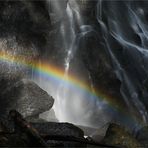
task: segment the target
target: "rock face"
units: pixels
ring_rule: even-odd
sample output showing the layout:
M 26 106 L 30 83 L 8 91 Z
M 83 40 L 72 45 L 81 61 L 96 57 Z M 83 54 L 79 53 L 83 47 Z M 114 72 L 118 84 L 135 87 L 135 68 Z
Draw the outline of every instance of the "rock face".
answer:
M 0 123 L 0 132 L 1 130 L 0 137 L 0 147 L 8 146 L 13 147 L 19 147 L 17 146 L 24 147 L 48 147 L 52 146 L 57 147 L 63 147 L 67 148 L 72 147 L 78 147 L 76 146 L 82 147 L 86 147 L 86 142 L 84 138 L 84 134 L 82 130 L 75 126 L 71 124 L 67 123 L 43 122 L 45 123 L 30 123 L 26 120 L 24 119 L 20 113 L 15 110 L 11 110 L 9 113 L 9 120 L 7 119 L 11 125 L 10 121 L 13 123 L 14 127 L 14 132 L 10 133 L 7 129 L 7 127 Z M 75 140 L 75 139 L 79 139 L 80 140 Z M 4 133 L 8 132 L 7 133 L 7 134 Z
M 109 126 L 105 136 L 103 140 L 102 139 L 102 143 L 110 145 L 122 147 L 133 148 L 140 147 L 140 145 L 138 141 L 125 129 L 119 125 L 113 123 L 112 122 Z
M 0 4 L 0 17 L 1 21 L 0 23 L 1 29 L 0 36 L 1 38 L 11 36 L 9 37 L 16 36 L 17 40 L 17 42 L 21 42 L 21 44 L 25 44 L 30 46 L 32 43 L 37 47 L 43 47 L 46 42 L 46 41 L 45 37 L 47 33 L 50 26 L 50 18 L 45 8 L 44 1 L 35 1 L 37 2 L 31 1 L 13 1 L 10 0 L 6 1 L 1 1 Z M 41 24 L 43 23 L 44 25 Z M 30 49 L 29 47 L 29 49 L 28 52 Z
M 49 122 L 46 122 L 42 123 L 31 123 L 34 128 L 38 130 L 40 134 L 47 135 L 56 135 L 71 136 L 78 137 L 82 137 L 84 136 L 84 132 L 79 128 L 73 125 L 74 124 L 67 123 L 63 123 Z
M 146 127 L 141 128 L 137 133 L 136 137 L 138 141 L 142 144 L 142 147 L 148 147 L 148 126 L 144 126 Z
M 16 82 L 16 83 L 9 85 L 1 95 L 0 103 L 2 104 L 1 108 L 0 109 L 1 113 L 0 116 L 5 116 L 11 109 L 15 109 L 21 113 L 24 117 L 36 116 L 48 110 L 53 106 L 54 100 L 51 96 L 50 96 L 32 81 L 26 79 L 22 79 L 22 80 Z
M 66 123 L 47 122 L 43 122 L 45 123 L 31 123 L 34 128 L 42 135 L 59 136 L 63 136 L 67 137 L 67 136 L 71 137 L 84 138 L 84 133 L 81 129 L 77 127 L 72 124 Z M 86 147 L 86 145 L 78 142 L 68 141 L 69 140 L 65 141 L 61 140 L 59 141 L 53 140 L 49 139 L 51 140 L 47 140 L 47 144 L 50 146 L 57 147 L 57 146 L 62 147 L 68 147 L 66 148 L 73 147 Z M 66 137 L 65 140 L 67 139 Z

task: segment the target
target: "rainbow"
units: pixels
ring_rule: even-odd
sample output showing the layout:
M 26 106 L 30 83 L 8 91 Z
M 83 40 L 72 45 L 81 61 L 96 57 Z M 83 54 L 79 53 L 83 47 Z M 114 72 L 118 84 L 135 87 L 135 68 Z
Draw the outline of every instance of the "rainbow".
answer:
M 101 89 L 92 91 L 92 89 L 87 83 L 83 82 L 79 79 L 75 77 L 75 76 L 71 74 L 65 77 L 65 71 L 57 66 L 50 64 L 47 62 L 39 62 L 36 60 L 28 59 L 30 58 L 26 56 L 16 55 L 10 52 L 0 51 L 0 61 L 11 63 L 18 64 L 22 65 L 34 70 L 34 71 L 38 72 L 42 75 L 48 77 L 60 80 L 61 81 L 63 81 L 88 93 L 92 96 L 100 100 L 106 101 L 106 102 L 110 107 L 112 109 L 117 111 L 121 113 L 121 115 L 132 122 L 135 122 L 135 119 L 127 113 L 126 112 L 122 107 L 119 107 L 115 101 L 112 100 L 114 100 L 113 96 L 110 96 L 104 93 Z M 138 123 L 140 123 L 141 122 L 139 119 Z

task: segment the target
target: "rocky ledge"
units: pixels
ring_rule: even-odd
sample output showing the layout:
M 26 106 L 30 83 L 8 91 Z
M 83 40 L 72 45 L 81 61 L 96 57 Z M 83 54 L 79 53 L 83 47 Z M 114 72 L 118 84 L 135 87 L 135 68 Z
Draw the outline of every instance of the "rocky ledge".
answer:
M 54 99 L 43 90 L 36 84 L 34 82 L 27 79 L 23 79 L 10 77 L 1 77 L 0 81 L 3 85 L 3 88 L 1 85 L 0 100 L 1 105 L 0 112 L 0 147 L 16 147 L 20 146 L 27 147 L 68 147 L 66 148 L 73 147 L 90 147 L 94 146 L 99 147 L 129 147 L 129 148 L 142 146 L 143 147 L 147 146 L 147 127 L 142 128 L 138 131 L 136 136 L 134 136 L 128 131 L 124 128 L 122 126 L 111 123 L 109 124 L 108 128 L 102 129 L 95 129 L 95 134 L 92 136 L 86 134 L 87 132 L 90 133 L 93 129 L 86 127 L 87 128 L 82 127 L 78 127 L 74 125 L 69 123 L 49 122 L 39 118 L 42 113 L 50 111 L 54 103 Z M 84 133 L 89 137 L 84 138 Z M 102 130 L 106 134 L 102 135 Z
M 48 110 L 50 110 L 53 105 L 54 101 L 54 99 L 50 96 L 43 90 L 37 85 L 33 82 L 27 79 L 23 79 L 8 84 L 7 83 L 12 81 L 7 78 L 2 80 L 2 84 L 6 84 L 7 86 L 0 94 L 0 105 L 1 103 L 0 111 L 0 117 L 4 117 L 7 116 L 9 111 L 13 109 L 17 110 L 19 112 L 23 115 L 24 118 L 30 117 L 34 117 L 34 116 L 38 117 L 40 113 L 42 113 Z

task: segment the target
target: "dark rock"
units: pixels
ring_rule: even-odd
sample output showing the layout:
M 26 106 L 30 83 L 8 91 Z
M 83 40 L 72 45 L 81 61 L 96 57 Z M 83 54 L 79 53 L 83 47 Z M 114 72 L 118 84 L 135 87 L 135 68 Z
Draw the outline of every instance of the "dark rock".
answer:
M 43 123 L 31 123 L 32 126 L 39 131 L 40 134 L 47 135 L 58 135 L 69 136 L 82 137 L 84 136 L 84 132 L 79 128 L 73 125 L 74 124 L 67 123 L 63 123 L 49 122 L 45 122 Z
M 11 85 L 7 86 L 7 88 L 3 92 L 0 100 L 1 106 L 0 110 L 1 112 L 0 116 L 2 116 L 7 115 L 7 114 L 11 109 L 15 109 L 21 113 L 24 117 L 35 116 L 39 115 L 39 114 L 44 112 L 48 110 L 53 106 L 54 100 L 51 96 L 50 96 L 32 81 L 25 79 L 23 79 Z
M 50 23 L 50 18 L 48 14 L 48 11 L 46 10 L 45 1 L 35 1 L 37 2 L 31 1 L 27 1 L 21 0 L 23 1 L 17 0 L 19 1 L 6 0 L 8 1 L 0 1 L 0 27 L 1 25 L 0 32 L 1 30 L 0 35 L 1 38 L 11 36 L 16 36 L 18 42 L 22 43 L 20 44 L 25 44 L 30 46 L 32 43 L 37 47 L 41 47 L 37 49 L 44 49 L 42 48 L 46 42 L 46 39 L 47 33 L 51 26 Z
M 1 122 L 0 123 L 0 133 L 5 132 L 7 132 L 8 131 L 6 126 Z
M 29 143 L 29 139 L 28 138 L 25 134 L 21 135 L 17 134 L 0 134 L 0 147 L 27 147 Z
M 10 119 L 14 122 L 15 132 L 9 133 L 11 132 L 7 133 L 6 132 L 5 130 L 4 133 L 0 132 L 0 146 L 4 146 L 4 147 L 8 146 L 13 147 L 28 147 L 26 146 L 33 147 L 37 147 L 41 146 L 45 147 L 47 146 L 65 147 L 69 148 L 70 147 L 86 147 L 86 142 L 83 136 L 84 136 L 84 134 L 82 130 L 81 130 L 77 127 L 71 124 L 65 123 L 53 123 L 55 122 L 49 123 L 30 123 L 26 120 L 24 119 L 20 113 L 15 110 L 11 110 L 9 114 L 9 119 Z M 4 130 L 3 126 L 2 129 Z
M 143 147 L 148 147 L 148 126 L 144 126 L 146 127 L 141 128 L 137 133 L 136 137 L 138 141 L 142 144 Z
M 78 142 L 70 142 L 66 141 L 62 142 L 64 141 L 49 140 L 47 143 L 49 146 L 54 147 L 61 147 L 59 148 L 64 147 L 64 148 L 77 147 L 82 147 L 80 148 L 85 147 L 86 147 L 86 144 L 82 144 Z
M 31 123 L 32 126 L 42 135 L 58 136 L 62 136 L 67 137 L 65 136 L 71 137 L 84 138 L 84 133 L 81 129 L 77 127 L 72 124 L 66 123 L 61 123 L 49 122 L 45 122 L 43 123 Z M 67 141 L 69 140 L 65 141 L 61 140 L 56 141 L 58 140 L 49 139 L 48 141 L 47 139 L 47 143 L 49 146 L 68 147 L 66 148 L 71 147 L 84 147 L 87 145 L 82 143 L 71 141 Z M 66 138 L 64 139 L 66 140 Z
M 122 127 L 119 125 L 112 123 L 111 123 L 108 128 L 105 136 L 103 140 L 102 141 L 103 144 L 106 144 L 116 146 L 122 147 L 133 148 L 140 147 L 140 143 L 128 132 L 130 131 L 128 131 L 123 127 Z

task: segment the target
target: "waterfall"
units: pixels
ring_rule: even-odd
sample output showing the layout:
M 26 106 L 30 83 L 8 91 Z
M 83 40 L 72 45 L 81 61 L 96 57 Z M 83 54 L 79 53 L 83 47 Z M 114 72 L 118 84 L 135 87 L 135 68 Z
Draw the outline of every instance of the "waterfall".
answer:
M 64 76 L 67 80 L 68 76 L 68 74 L 70 66 L 70 63 L 74 55 L 74 45 L 76 37 L 76 33 L 74 27 L 74 13 L 71 8 L 69 4 L 70 3 L 67 3 L 66 14 L 66 19 L 68 20 L 65 25 L 65 22 L 62 22 L 61 27 L 61 32 L 62 36 L 64 39 L 64 46 L 66 53 L 65 59 L 64 62 L 64 66 L 65 72 Z M 57 93 L 56 100 L 54 108 L 56 114 L 59 118 L 60 121 L 65 121 L 66 119 L 65 114 L 66 110 L 66 99 L 67 99 L 66 95 L 69 93 L 68 90 L 67 86 L 64 85 L 64 81 L 63 83 L 62 81 L 57 90 Z M 68 35 L 67 36 L 67 31 L 70 34 Z
M 102 125 L 110 120 L 109 114 L 105 111 L 107 106 L 107 102 L 103 100 L 101 101 L 95 94 L 95 90 L 92 79 L 90 73 L 83 63 L 82 59 L 77 56 L 79 45 L 82 39 L 88 36 L 93 34 L 97 34 L 95 30 L 91 24 L 85 23 L 83 16 L 81 13 L 79 4 L 75 0 L 71 0 L 64 4 L 64 1 L 58 0 L 51 0 L 46 2 L 49 6 L 50 10 L 52 6 L 52 13 L 49 9 L 49 14 L 53 23 L 59 21 L 59 29 L 57 37 L 57 42 L 61 45 L 61 49 L 56 49 L 61 51 L 64 56 L 58 58 L 63 58 L 62 63 L 61 63 L 64 73 L 63 78 L 57 81 L 51 77 L 46 78 L 39 72 L 34 80 L 37 84 L 55 98 L 55 100 L 53 108 L 55 112 L 56 116 L 60 122 L 69 122 L 74 123 L 79 125 L 83 125 L 93 127 L 103 126 Z M 90 89 L 89 91 L 74 85 L 74 84 L 64 81 L 71 78 L 71 71 L 76 78 L 78 82 L 83 83 Z M 98 126 L 98 120 L 100 121 Z
M 63 1 L 59 0 L 48 0 L 47 4 L 49 7 L 49 14 L 51 18 L 52 26 L 58 22 L 58 31 L 55 39 L 59 45 L 55 47 L 55 53 L 61 63 L 59 64 L 64 72 L 63 77 L 57 80 L 51 77 L 45 78 L 40 73 L 35 81 L 46 91 L 55 98 L 54 109 L 57 118 L 62 122 L 67 122 L 94 127 L 101 126 L 115 118 L 124 124 L 136 127 L 139 122 L 136 118 L 140 118 L 140 122 L 147 123 L 148 118 L 147 107 L 147 99 L 148 95 L 147 90 L 144 85 L 147 83 L 148 65 L 148 54 L 147 50 L 148 46 L 147 42 L 148 36 L 145 15 L 145 9 L 141 6 L 136 5 L 136 2 L 121 2 L 120 5 L 118 1 L 108 1 L 98 0 L 97 4 L 88 0 L 82 3 L 76 0 Z M 109 98 L 102 99 L 101 96 L 94 96 L 95 92 L 94 78 L 92 74 L 84 63 L 83 59 L 80 56 L 79 45 L 88 38 L 93 36 L 97 39 L 98 43 L 103 45 L 107 59 L 109 55 L 111 63 L 109 63 L 112 70 L 116 77 L 121 83 L 118 94 L 122 96 L 123 101 L 127 105 L 130 112 L 128 118 L 124 111 L 120 111 L 114 106 L 112 106 L 113 99 Z M 77 81 L 86 84 L 89 89 L 90 93 L 86 90 L 78 87 L 66 81 L 71 78 L 71 74 L 76 77 Z M 89 49 L 93 52 L 98 53 L 100 52 L 99 46 L 98 49 Z M 96 8 L 96 11 L 91 12 L 91 7 Z M 84 13 L 88 14 L 90 18 L 87 17 Z M 81 4 L 85 4 L 83 8 Z M 97 68 L 93 64 L 93 68 Z
M 102 20 L 102 0 L 98 0 L 97 7 L 97 18 L 99 18 L 99 20 Z
M 66 19 L 67 21 L 62 20 L 61 25 L 61 32 L 62 36 L 64 39 L 64 48 L 66 52 L 64 62 L 64 69 L 65 73 L 64 75 L 64 79 L 68 79 L 69 75 L 69 70 L 71 66 L 71 59 L 72 61 L 74 57 L 75 59 L 75 53 L 77 50 L 79 44 L 79 40 L 90 32 L 93 31 L 92 27 L 83 23 L 83 16 L 82 18 L 77 2 L 74 0 L 72 0 L 67 3 L 66 14 Z M 80 91 L 77 88 L 73 89 L 70 85 L 66 86 L 63 81 L 62 81 L 57 90 L 56 95 L 56 100 L 54 108 L 55 112 L 58 117 L 60 121 L 67 121 L 79 124 L 88 124 L 83 121 L 78 121 L 80 120 L 78 114 L 82 115 L 87 111 L 84 109 L 80 109 L 82 104 L 86 104 L 83 102 L 85 102 L 86 92 Z M 92 81 L 89 74 L 87 75 L 88 79 L 90 83 L 92 89 L 94 89 L 93 86 Z M 76 26 L 75 28 L 76 22 L 78 25 L 79 30 L 80 28 L 80 33 L 76 30 Z M 71 102 L 73 106 L 70 110 L 69 106 L 71 106 L 70 104 Z M 72 113 L 72 112 L 76 112 L 77 113 Z M 75 6 L 74 8 L 72 7 Z
M 93 118 L 94 111 L 91 110 L 96 107 L 96 112 L 99 112 L 99 114 L 103 115 L 102 106 L 105 106 L 104 102 L 98 101 L 96 100 L 99 98 L 96 98 L 88 94 L 84 91 L 80 90 L 76 88 L 74 89 L 69 85 L 65 85 L 63 81 L 62 81 L 57 90 L 56 95 L 56 101 L 54 107 L 54 108 L 56 115 L 60 121 L 67 121 L 72 122 L 76 124 L 80 124 L 90 126 L 92 126 L 91 119 L 92 118 Z M 67 3 L 66 14 L 66 18 L 67 22 L 62 21 L 61 26 L 61 32 L 62 36 L 64 39 L 64 48 L 66 52 L 64 62 L 64 66 L 65 72 L 64 77 L 67 79 L 69 76 L 69 70 L 71 66 L 71 62 L 75 56 L 75 52 L 80 52 L 77 49 L 79 45 L 79 41 L 84 37 L 93 32 L 94 33 L 95 31 L 91 25 L 87 25 L 83 23 L 83 16 L 82 18 L 77 2 L 74 0 L 72 0 Z M 86 71 L 87 74 L 83 74 L 84 77 L 87 77 L 92 92 L 94 93 L 94 88 L 92 80 L 90 74 Z M 80 30 L 79 34 L 76 28 L 76 23 L 78 24 L 78 29 Z M 86 106 L 82 109 L 81 106 Z M 78 72 L 82 72 L 79 69 Z M 107 117 L 104 117 L 105 121 Z M 103 118 L 102 121 L 104 123 Z
M 67 51 L 67 54 L 65 60 L 65 75 L 68 76 L 69 66 L 70 68 L 70 62 L 73 57 L 74 51 L 74 46 L 76 35 L 76 33 L 74 27 L 74 17 L 73 19 L 74 15 L 73 12 L 68 3 L 67 5 L 67 9 L 66 10 L 68 18 L 68 19 L 70 22 L 69 23 L 70 31 L 71 41 L 69 42 L 69 46 L 67 47 L 69 47 Z M 67 43 L 66 41 L 65 45 Z

